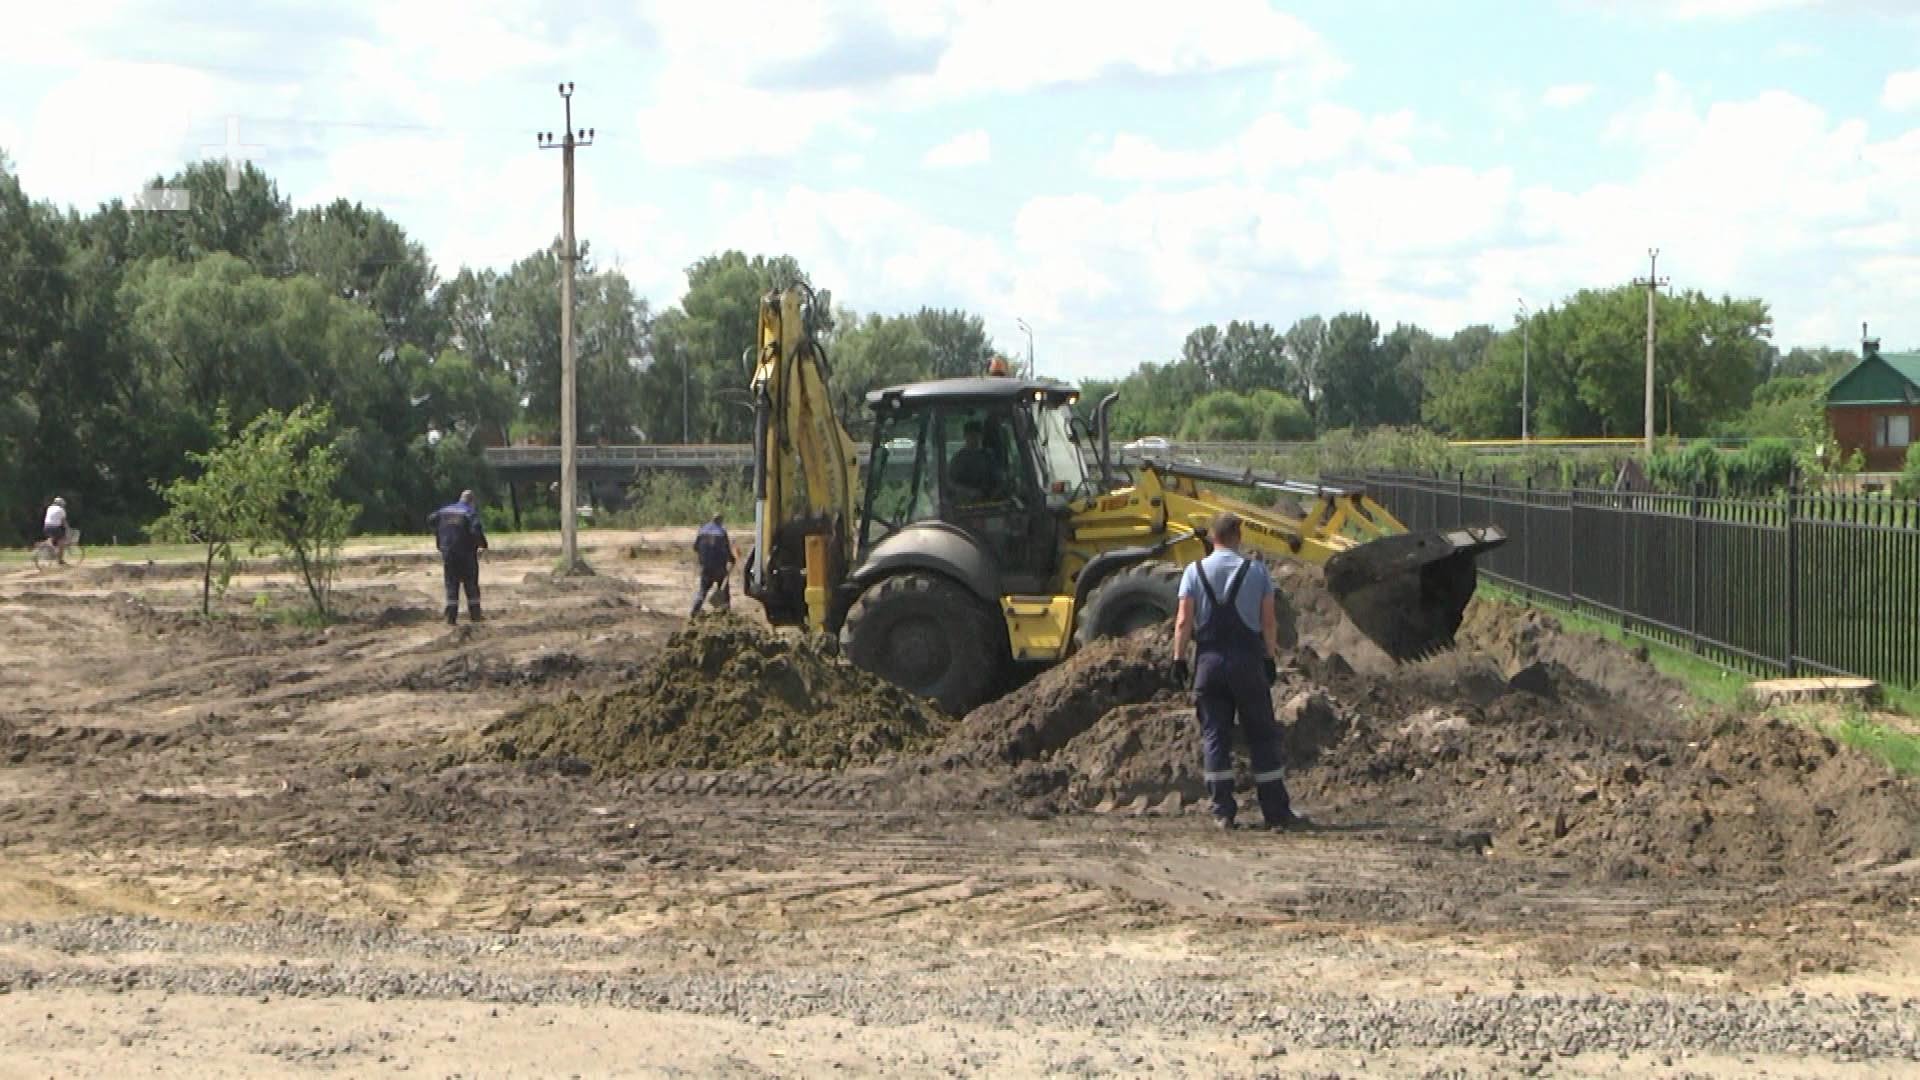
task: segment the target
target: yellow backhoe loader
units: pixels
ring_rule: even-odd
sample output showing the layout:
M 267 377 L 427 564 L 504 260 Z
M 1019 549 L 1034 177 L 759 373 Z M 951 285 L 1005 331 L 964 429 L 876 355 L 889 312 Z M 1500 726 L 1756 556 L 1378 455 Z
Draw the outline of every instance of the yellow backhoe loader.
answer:
M 959 715 L 998 695 L 1022 666 L 1054 664 L 1097 638 L 1123 634 L 1173 615 L 1180 570 L 1206 554 L 1205 524 L 1222 509 L 1242 516 L 1245 548 L 1268 560 L 1297 559 L 1322 567 L 1327 586 L 1356 626 L 1398 661 L 1417 659 L 1450 646 L 1476 584 L 1476 557 L 1507 539 L 1493 526 L 1415 534 L 1362 492 L 1152 458 L 1131 469 L 1115 461 L 1107 434 L 1112 394 L 1094 410 L 1094 431 L 1076 414 L 1074 388 L 1005 375 L 944 379 L 876 390 L 866 396 L 874 422 L 863 484 L 856 443 L 832 409 L 813 293 L 804 284 L 763 297 L 751 387 L 755 405 L 753 549 L 743 567 L 745 593 L 761 602 L 770 622 L 838 635 L 851 661 Z M 1284 512 L 1221 493 L 1221 485 L 1276 492 L 1298 512 Z

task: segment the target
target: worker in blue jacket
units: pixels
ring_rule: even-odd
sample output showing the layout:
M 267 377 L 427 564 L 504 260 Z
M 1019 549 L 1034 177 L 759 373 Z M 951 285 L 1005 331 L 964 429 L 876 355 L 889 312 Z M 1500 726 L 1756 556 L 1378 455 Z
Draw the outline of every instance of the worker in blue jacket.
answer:
M 457 501 L 441 508 L 430 515 L 429 524 L 436 534 L 437 547 L 442 557 L 445 592 L 445 617 L 448 625 L 456 625 L 461 589 L 465 589 L 471 622 L 483 622 L 480 598 L 478 556 L 488 545 L 472 491 L 464 490 Z
M 715 512 L 707 523 L 700 526 L 693 545 L 697 558 L 700 579 L 690 614 L 697 615 L 713 589 L 712 601 L 715 608 L 724 611 L 730 607 L 727 573 L 736 560 L 737 554 L 724 527 L 723 514 Z

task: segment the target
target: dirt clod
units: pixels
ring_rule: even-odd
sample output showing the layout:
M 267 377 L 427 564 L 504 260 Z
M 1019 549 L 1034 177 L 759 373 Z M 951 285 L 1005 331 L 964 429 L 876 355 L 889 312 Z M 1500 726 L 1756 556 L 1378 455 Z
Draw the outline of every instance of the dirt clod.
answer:
M 876 761 L 926 743 L 939 733 L 943 722 L 930 706 L 846 662 L 826 643 L 779 635 L 735 615 L 703 617 L 669 638 L 664 649 L 631 686 L 589 699 L 577 696 L 512 712 L 482 730 L 486 755 L 507 760 L 571 757 L 611 772 L 634 772 L 671 767 L 721 769 L 762 764 L 831 768 Z

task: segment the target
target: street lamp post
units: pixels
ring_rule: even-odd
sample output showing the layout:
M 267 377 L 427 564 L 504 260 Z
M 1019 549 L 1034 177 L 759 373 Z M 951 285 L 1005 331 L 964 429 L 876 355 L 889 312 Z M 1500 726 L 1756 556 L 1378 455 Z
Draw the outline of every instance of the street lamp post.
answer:
M 1523 390 L 1521 406 L 1522 434 L 1523 442 L 1529 441 L 1529 420 L 1530 362 L 1530 335 L 1529 330 L 1530 312 L 1523 298 L 1518 301 L 1523 333 Z
M 1033 334 L 1030 326 L 1022 318 L 1016 318 L 1017 325 L 1024 331 L 1027 338 L 1028 347 L 1027 352 L 1027 374 L 1030 379 L 1034 377 L 1034 359 Z

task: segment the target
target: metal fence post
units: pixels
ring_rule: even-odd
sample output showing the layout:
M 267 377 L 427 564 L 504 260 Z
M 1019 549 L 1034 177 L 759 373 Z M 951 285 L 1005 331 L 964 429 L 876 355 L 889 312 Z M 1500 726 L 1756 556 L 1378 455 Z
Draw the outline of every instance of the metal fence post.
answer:
M 1701 641 L 1700 624 L 1701 620 L 1700 589 L 1703 572 L 1700 540 L 1701 518 L 1703 513 L 1701 485 L 1695 482 L 1690 507 L 1689 580 L 1689 614 L 1688 625 L 1693 653 L 1701 653 Z
M 1788 578 L 1785 592 L 1787 637 L 1785 664 L 1787 674 L 1790 678 L 1797 674 L 1798 630 L 1798 592 L 1799 572 L 1798 530 L 1796 524 L 1798 498 L 1795 485 L 1790 484 L 1786 497 L 1786 554 L 1785 565 Z
M 1529 473 L 1525 480 L 1522 504 L 1522 535 L 1521 539 L 1522 563 L 1522 580 L 1525 586 L 1525 594 L 1530 602 L 1533 598 L 1534 587 L 1531 572 L 1531 548 L 1532 544 L 1530 522 L 1533 485 L 1533 476 Z
M 1570 609 L 1578 610 L 1578 590 L 1577 585 L 1575 539 L 1576 534 L 1578 487 L 1568 490 L 1567 545 L 1567 601 Z
M 1627 507 L 1633 502 L 1629 496 L 1616 494 L 1609 502 L 1609 512 L 1613 518 L 1615 526 L 1615 539 L 1618 552 L 1616 563 L 1616 588 L 1614 599 L 1623 631 L 1630 631 L 1630 620 L 1628 616 L 1627 590 L 1628 568 L 1630 563 L 1628 537 L 1630 530 L 1627 515 Z

